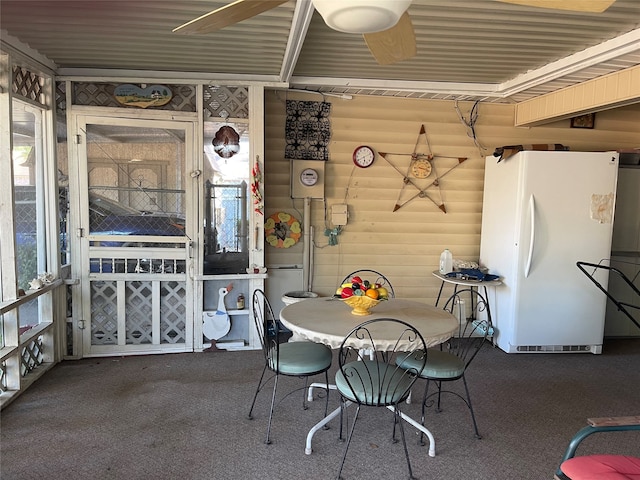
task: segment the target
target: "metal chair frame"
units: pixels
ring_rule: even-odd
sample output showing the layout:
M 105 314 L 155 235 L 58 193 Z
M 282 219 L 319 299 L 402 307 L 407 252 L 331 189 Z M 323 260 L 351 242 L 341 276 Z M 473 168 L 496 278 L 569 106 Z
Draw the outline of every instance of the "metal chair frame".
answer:
M 470 412 L 476 438 L 481 439 L 465 375 L 469 366 L 489 337 L 493 336 L 493 329 L 489 304 L 485 297 L 475 289 L 469 288 L 456 291 L 446 302 L 444 309 L 453 314 L 457 307 L 460 327 L 455 336 L 448 340 L 445 344 L 447 348 L 446 352 L 459 358 L 464 362 L 464 368 L 459 376 L 451 377 L 431 377 L 425 374 L 419 376 L 426 380 L 422 404 L 421 422 L 424 426 L 426 408 L 432 406 L 434 402 L 429 399 L 437 394 L 436 412 L 441 413 L 441 398 L 443 393 L 448 393 L 457 396 L 465 403 Z M 465 392 L 464 396 L 455 391 L 443 389 L 443 383 L 456 381 L 461 379 L 463 383 Z M 471 296 L 471 303 L 473 310 L 468 318 L 464 313 L 460 306 L 465 304 L 462 296 L 467 294 Z M 429 394 L 429 387 L 432 380 L 436 385 L 437 391 Z M 476 319 L 476 313 L 485 312 L 486 319 Z M 420 442 L 424 446 L 424 437 L 421 433 Z M 444 345 L 440 345 L 441 351 Z
M 380 283 L 380 285 L 386 288 L 388 292 L 390 298 L 395 298 L 395 293 L 393 287 L 391 283 L 386 276 L 379 272 L 374 270 L 368 269 L 360 269 L 353 272 L 348 275 L 342 280 L 341 285 L 350 281 L 353 277 L 357 275 L 362 277 L 364 275 L 368 276 L 367 280 L 371 281 L 371 275 L 375 275 L 374 283 Z M 370 357 L 373 361 L 373 352 L 366 352 Z
M 338 391 L 341 395 L 340 432 L 339 439 L 343 441 L 343 425 L 347 406 L 353 403 L 357 404 L 352 424 L 349 429 L 344 452 L 337 478 L 342 479 L 341 475 L 359 415 L 362 406 L 375 407 L 393 407 L 395 424 L 399 426 L 410 479 L 414 478 L 408 452 L 404 429 L 401 419 L 401 404 L 409 397 L 411 389 L 426 361 L 426 354 L 422 355 L 422 367 L 414 369 L 405 369 L 397 366 L 396 360 L 401 361 L 417 351 L 426 352 L 424 338 L 414 327 L 403 321 L 390 318 L 381 318 L 367 321 L 355 327 L 344 339 L 339 350 L 339 370 L 336 376 L 341 375 L 348 388 L 343 385 L 342 389 L 338 386 Z M 380 350 L 376 347 L 375 332 L 376 326 L 383 323 L 396 323 L 399 331 L 398 339 L 391 350 Z M 401 346 L 406 340 L 416 347 L 409 350 Z M 392 440 L 396 444 L 395 425 Z M 356 342 L 358 347 L 350 346 Z M 363 349 L 362 343 L 367 344 Z
M 627 417 L 615 417 L 593 418 L 588 419 L 588 425 L 579 430 L 572 438 L 564 454 L 554 477 L 557 480 L 571 480 L 562 472 L 561 467 L 565 461 L 576 456 L 576 452 L 581 443 L 589 436 L 593 434 L 602 432 L 625 431 L 635 430 L 640 432 L 640 416 L 631 416 Z
M 364 275 L 369 275 L 368 278 L 362 278 L 367 280 L 372 281 L 372 279 L 371 275 L 375 275 L 375 279 L 373 281 L 379 283 L 387 289 L 390 298 L 395 298 L 395 293 L 393 287 L 391 283 L 386 276 L 379 272 L 374 270 L 368 269 L 360 269 L 351 273 L 345 277 L 340 284 L 341 285 L 350 281 L 353 277 L 357 275 L 362 277 Z
M 273 415 L 276 405 L 295 392 L 302 389 L 303 395 L 303 409 L 308 410 L 306 391 L 308 387 L 308 377 L 324 372 L 326 388 L 321 388 L 326 392 L 324 417 L 328 412 L 329 390 L 328 372 L 330 365 L 318 371 L 310 371 L 294 375 L 281 372 L 279 368 L 280 362 L 280 344 L 283 339 L 283 332 L 280 331 L 271 306 L 264 292 L 259 289 L 255 289 L 252 299 L 252 312 L 259 335 L 265 362 L 251 405 L 248 415 L 248 419 L 253 420 L 253 410 L 258 394 L 267 383 L 272 379 L 274 380 L 265 444 L 271 444 L 270 435 Z M 304 386 L 291 391 L 284 396 L 276 403 L 276 395 L 279 375 L 292 376 L 304 378 Z M 268 369 L 273 374 L 264 379 Z M 306 344 L 317 346 L 310 342 L 299 342 Z

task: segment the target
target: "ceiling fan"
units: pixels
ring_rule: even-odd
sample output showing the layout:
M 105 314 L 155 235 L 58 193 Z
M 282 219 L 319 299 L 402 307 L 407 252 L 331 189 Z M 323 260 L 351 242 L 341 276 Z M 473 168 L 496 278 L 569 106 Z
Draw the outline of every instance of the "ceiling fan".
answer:
M 567 10 L 579 12 L 598 13 L 604 12 L 607 9 L 616 1 L 614 0 L 497 0 L 506 3 L 510 3 L 519 5 L 536 7 L 552 9 Z
M 314 7 L 321 15 L 329 27 L 342 32 L 362 34 L 369 49 L 378 63 L 384 65 L 395 63 L 416 56 L 416 41 L 410 17 L 406 12 L 412 0 L 351 0 L 347 2 L 343 0 L 312 0 Z M 206 34 L 226 27 L 250 18 L 287 2 L 289 0 L 238 0 L 201 16 L 174 29 L 173 32 L 187 34 Z
M 406 11 L 413 0 L 311 0 L 315 9 L 319 12 L 328 26 L 332 29 L 348 33 L 362 34 L 366 44 L 377 62 L 382 65 L 392 64 L 414 57 L 417 52 L 415 36 L 411 19 Z M 238 0 L 192 20 L 173 29 L 174 33 L 191 34 L 204 34 L 216 31 L 251 18 L 287 2 L 289 0 Z M 616 0 L 496 0 L 501 2 L 536 7 L 587 12 L 603 12 Z

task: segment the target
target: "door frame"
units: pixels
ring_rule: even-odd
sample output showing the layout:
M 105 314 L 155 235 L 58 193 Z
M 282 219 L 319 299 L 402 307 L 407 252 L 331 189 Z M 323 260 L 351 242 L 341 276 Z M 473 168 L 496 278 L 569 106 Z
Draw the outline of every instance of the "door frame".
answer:
M 197 147 L 201 135 L 197 116 L 192 113 L 182 114 L 178 112 L 127 110 L 113 111 L 98 107 L 76 108 L 68 115 L 69 135 L 69 171 L 70 210 L 73 214 L 70 219 L 72 262 L 72 276 L 80 280 L 72 292 L 73 316 L 73 343 L 75 356 L 106 356 L 126 354 L 139 354 L 193 351 L 194 313 L 193 309 L 194 281 L 194 263 L 199 256 L 197 251 L 198 225 L 198 202 L 200 188 L 198 178 L 192 174 L 202 168 L 202 155 Z M 88 217 L 88 168 L 86 127 L 94 124 L 154 128 L 163 128 L 184 131 L 184 174 L 183 183 L 185 190 L 185 237 L 166 237 L 177 241 L 184 241 L 184 258 L 186 267 L 183 276 L 185 284 L 185 336 L 184 343 L 168 344 L 156 343 L 159 318 L 159 306 L 153 305 L 154 339 L 152 344 L 125 345 L 119 338 L 117 345 L 91 345 L 91 281 L 95 281 L 90 271 L 90 250 L 96 247 L 90 247 Z M 177 275 L 161 274 L 147 274 L 144 280 L 151 280 L 153 295 L 159 295 L 161 281 L 172 281 L 177 279 Z M 124 302 L 118 298 L 118 316 L 125 314 Z M 117 281 L 118 296 L 124 292 L 124 280 Z M 141 274 L 131 274 L 128 278 L 133 281 L 138 280 Z M 172 250 L 167 256 L 175 255 L 175 249 L 157 249 L 157 251 Z M 118 317 L 119 329 L 124 328 L 123 319 Z M 126 255 L 134 254 L 122 252 Z

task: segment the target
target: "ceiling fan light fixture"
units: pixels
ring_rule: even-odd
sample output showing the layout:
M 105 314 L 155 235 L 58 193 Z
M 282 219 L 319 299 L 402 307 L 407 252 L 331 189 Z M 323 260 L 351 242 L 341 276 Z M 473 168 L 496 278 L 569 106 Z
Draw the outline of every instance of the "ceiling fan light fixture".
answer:
M 335 30 L 347 33 L 362 34 L 380 32 L 395 26 L 399 19 L 409 6 L 413 0 L 312 0 L 315 8 L 329 27 Z

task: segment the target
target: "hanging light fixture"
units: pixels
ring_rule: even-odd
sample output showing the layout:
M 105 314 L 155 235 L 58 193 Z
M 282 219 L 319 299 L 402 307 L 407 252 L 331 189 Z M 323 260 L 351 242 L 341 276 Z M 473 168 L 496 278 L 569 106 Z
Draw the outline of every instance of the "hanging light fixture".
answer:
M 409 6 L 412 0 L 312 0 L 313 5 L 323 18 L 326 24 L 331 28 L 340 32 L 362 34 L 380 32 L 395 26 L 399 19 Z

